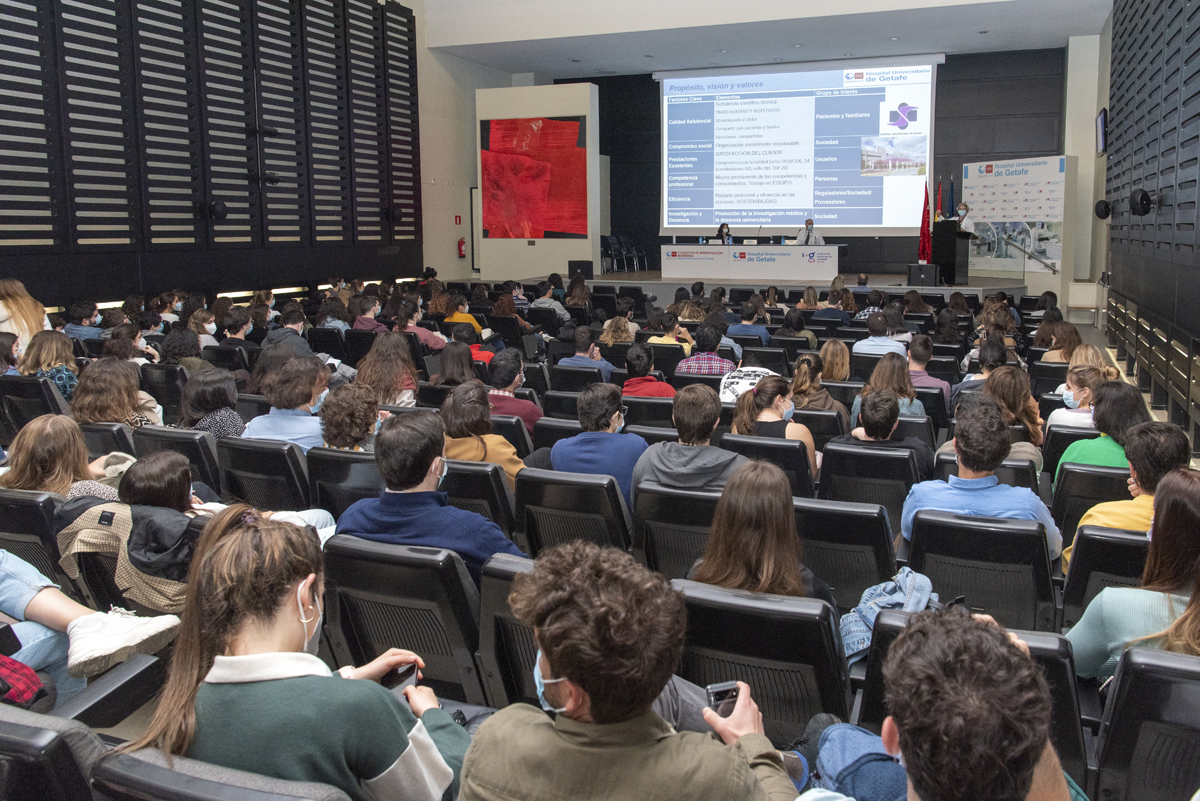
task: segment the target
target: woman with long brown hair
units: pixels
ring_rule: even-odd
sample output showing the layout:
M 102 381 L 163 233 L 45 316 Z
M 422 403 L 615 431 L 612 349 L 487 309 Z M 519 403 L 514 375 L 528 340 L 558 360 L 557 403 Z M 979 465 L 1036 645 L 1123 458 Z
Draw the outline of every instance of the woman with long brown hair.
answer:
M 798 597 L 813 597 L 827 602 L 836 610 L 838 606 L 828 586 L 803 565 L 801 541 L 797 534 L 790 483 L 785 473 L 776 465 L 761 461 L 748 461 L 736 468 L 726 484 L 716 508 L 704 557 L 693 566 L 689 579 L 729 589 Z
M 934 314 L 934 309 L 925 302 L 921 295 L 916 289 L 906 291 L 904 298 L 904 313 L 909 314 Z
M 86 444 L 78 424 L 69 415 L 46 415 L 35 418 L 20 430 L 7 451 L 9 471 L 0 476 L 0 488 L 56 493 L 70 499 L 83 496 L 99 497 L 111 501 L 119 500 L 117 489 L 98 482 L 105 475 L 103 466 L 106 456 L 89 462 Z
M 804 291 L 802 299 L 796 306 L 797 309 L 806 310 L 815 310 L 821 308 L 818 292 L 814 286 L 808 286 Z
M 937 316 L 935 324 L 935 332 L 932 338 L 934 343 L 960 345 L 963 337 L 958 325 L 956 316 L 953 311 L 948 308 L 942 310 Z
M 811 476 L 816 476 L 819 464 L 812 435 L 807 427 L 792 420 L 795 408 L 789 383 L 779 376 L 769 375 L 760 379 L 755 387 L 742 393 L 737 400 L 732 427 L 732 434 L 783 439 L 803 442 L 807 452 Z
M 416 405 L 415 394 L 419 377 L 405 335 L 397 332 L 388 332 L 377 335 L 368 354 L 359 363 L 355 383 L 373 389 L 378 404 L 411 407 Z
M 1077 674 L 1082 677 L 1111 677 L 1122 652 L 1129 646 L 1155 647 L 1200 656 L 1200 471 L 1180 467 L 1162 478 L 1154 494 L 1154 509 L 1146 561 L 1140 588 L 1112 587 L 1103 589 L 1090 603 L 1079 621 L 1066 635 L 1072 646 Z
M 447 315 L 455 311 L 452 305 L 452 296 L 448 293 L 443 291 L 433 295 L 428 304 L 428 311 L 432 314 L 442 314 Z
M 28 294 L 22 282 L 15 279 L 0 279 L 0 332 L 8 332 L 16 335 L 23 351 L 27 347 L 31 339 L 37 332 L 51 328 L 44 306 Z
M 486 388 L 477 381 L 457 385 L 443 402 L 440 412 L 446 432 L 445 458 L 466 461 L 497 463 L 506 473 L 515 490 L 516 474 L 526 466 L 511 443 L 505 437 L 493 433 L 490 416 L 491 406 Z
M 926 413 L 923 404 L 916 396 L 915 388 L 912 382 L 907 360 L 897 353 L 889 352 L 882 357 L 875 367 L 870 378 L 854 401 L 850 414 L 851 426 L 857 426 L 863 397 L 876 391 L 891 391 L 898 396 L 901 415 L 924 416 Z
M 522 331 L 527 333 L 532 330 L 533 326 L 523 319 L 518 313 L 515 302 L 512 295 L 507 293 L 502 295 L 495 301 L 491 312 L 491 316 L 500 317 L 515 317 L 518 325 Z
M 850 363 L 850 352 L 845 343 L 837 339 L 832 339 L 827 341 L 821 346 L 819 354 L 823 364 L 822 377 L 831 381 L 845 381 L 849 379 Z
M 1054 338 L 1053 334 L 1055 326 L 1063 321 L 1062 312 L 1055 307 L 1046 310 L 1032 336 L 1032 346 L 1038 348 L 1052 348 Z
M 1042 361 L 1053 362 L 1070 362 L 1076 348 L 1083 344 L 1079 331 L 1073 323 L 1063 321 L 1055 324 L 1052 330 L 1053 341 L 1050 350 L 1042 357 Z
M 431 377 L 431 384 L 435 386 L 447 385 L 452 386 L 467 383 L 478 383 L 478 379 L 475 373 L 471 350 L 469 346 L 461 342 L 451 342 L 440 352 L 440 372 Z
M 588 309 L 591 307 L 591 294 L 584 278 L 582 275 L 576 275 L 570 282 L 566 290 L 566 297 L 564 305 L 568 307 L 578 307 Z
M 188 590 L 166 684 L 147 732 L 121 749 L 130 752 L 149 747 L 215 764 L 283 779 L 329 783 L 354 798 L 376 797 L 363 787 L 391 788 L 396 798 L 432 800 L 457 792 L 458 770 L 471 739 L 464 728 L 455 725 L 430 688 L 414 686 L 404 689 L 406 704 L 376 683 L 386 674 L 407 665 L 425 666 L 418 654 L 393 648 L 363 667 L 342 667 L 337 682 L 328 667 L 315 656 L 324 605 L 323 558 L 319 538 L 309 530 L 281 521 L 239 503 L 218 514 L 204 529 L 188 572 Z
M 161 424 L 161 416 L 143 400 L 139 393 L 140 375 L 137 366 L 130 362 L 106 356 L 90 364 L 82 373 L 71 401 L 71 412 L 79 423 L 124 423 L 132 428 Z
M 956 315 L 970 315 L 971 312 L 963 293 L 959 291 L 955 291 L 950 294 L 947 300 L 948 308 Z
M 64 399 L 69 402 L 78 384 L 78 368 L 74 359 L 73 346 L 70 338 L 60 332 L 51 330 L 37 332 L 28 343 L 18 365 L 20 375 L 51 379 Z
M 1008 425 L 1022 425 L 1028 433 L 1029 441 L 1013 442 L 1009 459 L 1032 459 L 1040 473 L 1043 462 L 1040 447 L 1043 439 L 1042 428 L 1043 421 L 1040 416 L 1039 407 L 1031 392 L 1028 374 L 1014 366 L 1005 366 L 994 369 L 985 381 L 983 392 L 997 401 Z
M 793 377 L 791 385 L 792 396 L 797 409 L 828 410 L 838 411 L 849 431 L 849 413 L 844 404 L 832 398 L 827 390 L 821 386 L 824 363 L 819 355 L 807 354 L 797 358 L 793 366 Z

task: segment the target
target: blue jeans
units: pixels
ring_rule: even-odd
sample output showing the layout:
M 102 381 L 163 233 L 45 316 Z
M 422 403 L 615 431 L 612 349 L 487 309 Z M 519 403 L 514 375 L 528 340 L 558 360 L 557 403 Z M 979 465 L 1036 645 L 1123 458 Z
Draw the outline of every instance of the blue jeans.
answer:
M 55 631 L 38 623 L 25 620 L 25 610 L 28 604 L 42 589 L 58 587 L 28 563 L 0 548 L 0 612 L 20 621 L 11 627 L 22 647 L 11 657 L 37 671 L 45 671 L 55 683 L 58 702 L 63 702 L 86 688 L 87 679 L 70 677 L 67 668 L 69 640 L 65 633 Z
M 907 778 L 905 769 L 885 752 L 881 738 L 864 729 L 848 724 L 835 724 L 825 729 L 820 738 L 816 766 L 820 774 L 819 786 L 862 801 L 901 801 L 907 796 Z

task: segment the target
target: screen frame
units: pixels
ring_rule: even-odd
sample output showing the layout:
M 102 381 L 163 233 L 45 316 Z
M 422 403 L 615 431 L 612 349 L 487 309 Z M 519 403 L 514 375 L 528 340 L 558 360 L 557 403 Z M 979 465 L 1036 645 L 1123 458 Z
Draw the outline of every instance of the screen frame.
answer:
M 1095 126 L 1096 138 L 1096 152 L 1097 158 L 1107 154 L 1107 131 L 1108 111 L 1108 107 L 1103 107 L 1096 116 Z

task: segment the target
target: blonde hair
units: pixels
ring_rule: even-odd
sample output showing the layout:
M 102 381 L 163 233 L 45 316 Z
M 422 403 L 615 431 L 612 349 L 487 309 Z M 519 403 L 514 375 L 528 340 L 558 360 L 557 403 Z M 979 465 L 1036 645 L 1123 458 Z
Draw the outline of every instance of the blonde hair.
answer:
M 187 328 L 193 331 L 199 335 L 204 335 L 208 333 L 204 326 L 210 322 L 215 322 L 215 316 L 211 311 L 204 309 L 195 309 L 189 318 Z
M 18 339 L 26 342 L 38 332 L 43 330 L 46 313 L 44 306 L 28 294 L 22 282 L 17 279 L 0 279 L 0 301 L 14 322 Z
M 600 342 L 608 346 L 621 342 L 631 342 L 635 339 L 635 335 L 626 316 L 618 315 L 607 321 L 599 338 Z
M 1082 344 L 1077 347 L 1071 356 L 1068 367 L 1073 368 L 1083 366 L 1091 366 L 1104 371 L 1107 365 L 1103 355 L 1099 348 L 1089 344 Z
M 18 432 L 8 452 L 10 470 L 0 477 L 0 487 L 10 489 L 49 492 L 65 495 L 74 482 L 91 479 L 87 448 L 78 424 L 70 416 L 46 414 L 31 421 Z
M 824 366 L 822 373 L 823 378 L 832 381 L 846 381 L 849 377 L 849 350 L 842 340 L 833 339 L 826 342 L 821 348 L 819 354 Z
M 34 335 L 19 362 L 18 371 L 21 375 L 29 376 L 35 374 L 40 370 L 49 370 L 58 366 L 64 366 L 77 374 L 78 368 L 74 360 L 73 346 L 70 338 L 61 332 L 50 330 L 43 330 Z

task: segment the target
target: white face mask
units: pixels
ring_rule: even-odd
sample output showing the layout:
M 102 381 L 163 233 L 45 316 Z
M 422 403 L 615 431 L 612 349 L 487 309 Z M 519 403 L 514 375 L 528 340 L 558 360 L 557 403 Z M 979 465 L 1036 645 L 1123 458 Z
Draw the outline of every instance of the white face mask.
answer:
M 304 627 L 305 641 L 304 651 L 315 655 L 319 646 L 319 640 L 318 636 L 322 623 L 323 612 L 319 597 L 316 599 L 317 613 L 316 617 L 306 617 L 303 607 L 302 598 L 302 582 L 297 591 L 297 599 L 300 621 Z M 309 633 L 308 624 L 315 622 L 311 636 Z
M 204 326 L 206 331 L 210 335 L 214 335 L 216 332 L 216 323 L 209 323 Z

